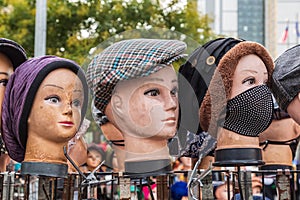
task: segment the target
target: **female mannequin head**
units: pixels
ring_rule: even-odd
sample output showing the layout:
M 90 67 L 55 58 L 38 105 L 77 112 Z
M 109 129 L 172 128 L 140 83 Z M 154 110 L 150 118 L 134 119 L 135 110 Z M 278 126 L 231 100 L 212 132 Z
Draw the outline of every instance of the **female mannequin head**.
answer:
M 200 110 L 200 123 L 203 130 L 208 131 L 208 129 L 211 134 L 216 135 L 217 128 L 224 122 L 225 117 L 223 112 L 227 109 L 227 115 L 228 113 L 228 102 L 238 96 L 252 88 L 270 83 L 270 79 L 273 69 L 273 62 L 271 57 L 265 48 L 257 43 L 245 41 L 238 44 L 228 51 L 222 58 L 213 76 L 207 92 L 201 105 Z M 247 131 L 239 134 L 244 135 L 251 135 L 256 136 L 258 135 L 257 131 L 261 132 L 267 128 L 270 122 L 272 112 L 270 106 L 272 106 L 271 92 L 267 91 L 267 99 L 268 107 L 263 109 L 268 109 L 269 113 L 265 113 L 265 118 L 269 121 L 262 125 L 261 130 L 257 130 L 256 132 L 248 133 Z M 259 96 L 254 95 L 253 97 L 259 98 Z M 260 91 L 251 91 L 255 93 Z M 257 90 L 265 90 L 259 88 Z M 223 122 L 219 121 L 223 119 Z M 264 92 L 259 94 L 264 94 Z
M 89 172 L 93 171 L 104 159 L 105 161 L 105 153 L 102 148 L 95 145 L 92 145 L 88 147 L 87 152 L 87 158 L 86 162 L 87 168 Z M 100 171 L 104 171 L 103 168 L 100 168 Z
M 34 58 L 27 61 L 21 65 L 11 78 L 7 86 L 4 103 L 4 108 L 2 117 L 3 125 L 4 140 L 11 158 L 19 162 L 24 161 L 22 165 L 22 173 L 33 173 L 48 175 L 47 172 L 37 172 L 29 165 L 27 171 L 23 169 L 24 163 L 29 163 L 33 164 L 42 163 L 51 163 L 65 165 L 67 160 L 62 149 L 77 132 L 85 114 L 87 103 L 87 86 L 84 74 L 80 67 L 72 61 L 52 56 L 44 56 L 42 57 Z M 55 176 L 55 173 L 49 176 Z
M 272 97 L 268 87 L 270 83 L 270 79 L 273 69 L 273 62 L 271 57 L 265 48 L 258 43 L 245 41 L 238 44 L 228 51 L 222 58 L 213 76 L 206 94 L 200 108 L 200 123 L 202 128 L 218 138 L 214 165 L 225 165 L 229 166 L 236 165 L 255 165 L 263 163 L 261 153 L 259 146 L 258 135 L 262 132 L 267 129 L 271 122 L 272 112 Z M 226 159 L 224 154 L 230 154 Z M 241 152 L 239 156 L 235 152 Z M 241 147 L 246 150 L 241 151 Z
M 8 80 L 15 69 L 22 63 L 27 60 L 25 49 L 17 43 L 11 40 L 4 38 L 0 38 L 0 106 L 0 115 L 1 117 L 2 109 L 2 104 L 4 97 L 6 87 Z M 10 160 L 3 142 L 1 134 L 0 135 L 0 149 L 1 153 L 0 158 L 0 172 L 6 171 L 6 167 L 9 161 Z M 0 127 L 1 125 L 1 120 L 0 122 Z

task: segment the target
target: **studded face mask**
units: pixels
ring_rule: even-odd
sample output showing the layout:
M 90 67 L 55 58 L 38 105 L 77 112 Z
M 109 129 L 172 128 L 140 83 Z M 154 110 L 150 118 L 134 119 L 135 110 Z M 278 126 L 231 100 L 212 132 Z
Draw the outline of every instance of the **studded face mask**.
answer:
M 224 122 L 219 123 L 219 126 L 242 135 L 255 137 L 268 128 L 272 120 L 273 102 L 271 93 L 269 89 L 266 85 L 261 85 L 252 88 L 244 92 L 229 100 L 227 103 L 225 120 L 221 120 Z

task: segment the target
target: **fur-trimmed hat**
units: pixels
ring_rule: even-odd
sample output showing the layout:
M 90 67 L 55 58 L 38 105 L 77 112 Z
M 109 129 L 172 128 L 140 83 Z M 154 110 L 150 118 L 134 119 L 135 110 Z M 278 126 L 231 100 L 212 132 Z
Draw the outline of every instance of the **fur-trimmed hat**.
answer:
M 217 121 L 220 113 L 226 105 L 229 99 L 231 91 L 234 73 L 237 65 L 241 58 L 247 55 L 254 54 L 261 58 L 265 65 L 267 69 L 268 75 L 268 80 L 267 85 L 270 86 L 271 77 L 274 67 L 273 61 L 271 56 L 265 47 L 255 42 L 245 41 L 238 44 L 228 51 L 222 58 L 213 76 L 207 92 L 201 105 L 200 110 L 200 124 L 203 130 L 208 132 L 214 136 L 216 136 L 217 126 Z M 210 102 L 213 100 L 215 102 Z

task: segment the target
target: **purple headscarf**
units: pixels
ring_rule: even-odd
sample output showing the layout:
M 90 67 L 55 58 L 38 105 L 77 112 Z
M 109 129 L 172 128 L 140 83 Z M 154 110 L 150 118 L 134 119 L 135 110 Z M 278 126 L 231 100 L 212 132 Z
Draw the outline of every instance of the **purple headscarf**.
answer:
M 27 122 L 36 93 L 40 85 L 46 76 L 52 71 L 59 68 L 64 68 L 69 69 L 75 73 L 80 79 L 83 85 L 84 91 L 84 100 L 82 108 L 82 121 L 86 112 L 88 100 L 88 88 L 85 76 L 83 70 L 74 61 L 54 56 L 43 56 L 34 58 L 28 60 L 18 67 L 9 80 L 6 88 L 4 101 L 2 107 L 2 131 L 3 137 L 9 156 L 14 160 L 21 163 L 24 159 L 27 139 Z

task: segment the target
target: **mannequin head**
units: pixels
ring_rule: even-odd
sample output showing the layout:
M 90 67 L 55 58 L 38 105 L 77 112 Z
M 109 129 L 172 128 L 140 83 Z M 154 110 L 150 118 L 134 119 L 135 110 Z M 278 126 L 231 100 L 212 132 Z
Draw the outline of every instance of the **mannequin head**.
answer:
M 11 40 L 4 38 L 0 38 L 0 106 L 0 115 L 1 117 L 2 109 L 2 105 L 4 97 L 6 87 L 8 80 L 15 69 L 22 63 L 27 59 L 25 50 L 17 43 Z M 0 158 L 0 172 L 6 171 L 6 167 L 10 159 L 7 153 L 6 149 L 2 140 L 2 137 L 0 133 L 0 149 L 1 153 Z M 0 127 L 1 125 L 1 120 L 0 122 Z
M 67 145 L 68 141 L 76 134 L 82 121 L 86 111 L 88 92 L 84 74 L 80 67 L 72 61 L 54 56 L 44 56 L 31 59 L 22 64 L 12 76 L 8 83 L 3 104 L 4 108 L 2 117 L 3 125 L 4 140 L 10 157 L 19 162 L 33 162 L 66 164 L 67 160 L 63 152 L 63 147 Z
M 274 72 L 272 75 L 272 85 L 271 89 L 281 109 L 287 111 L 290 116 L 300 125 L 300 114 L 299 110 L 300 102 L 300 82 L 299 78 L 300 66 L 299 54 L 300 50 L 300 44 L 290 48 L 280 55 L 275 61 L 275 67 Z
M 249 96 L 245 92 L 250 91 L 249 89 L 261 90 L 261 88 L 257 88 L 257 86 L 270 85 L 270 79 L 273 69 L 273 62 L 271 57 L 265 48 L 257 43 L 245 41 L 238 44 L 228 51 L 222 58 L 213 76 L 207 92 L 201 105 L 200 110 L 200 123 L 202 128 L 214 135 L 218 135 L 216 133 L 218 128 L 225 121 L 225 125 L 231 122 L 227 115 L 225 120 L 224 114 L 228 112 L 229 101 L 242 94 Z M 257 92 L 262 95 L 266 93 L 266 100 L 260 101 L 267 103 L 263 107 L 269 111 L 263 115 L 265 118 L 266 123 L 261 125 L 261 130 L 256 128 L 256 132 L 250 133 L 249 130 L 243 130 L 241 135 L 253 135 L 257 136 L 257 131 L 261 132 L 267 128 L 271 120 L 272 110 L 272 102 L 271 95 L 269 91 L 261 92 L 252 90 L 253 94 L 247 98 L 254 97 L 258 98 L 258 96 L 253 93 Z M 232 101 L 233 105 L 237 102 Z M 226 107 L 227 112 L 224 112 Z M 242 96 L 237 98 L 243 98 Z
M 102 148 L 95 145 L 92 145 L 88 147 L 87 152 L 87 158 L 86 163 L 88 171 L 93 171 L 104 159 L 105 161 L 105 153 Z
M 182 138 L 183 136 L 187 137 L 186 141 L 192 141 L 192 143 L 188 143 L 185 145 L 190 147 L 184 153 L 185 156 L 193 157 L 193 164 L 195 164 L 199 158 L 199 154 L 205 156 L 198 167 L 204 169 L 208 168 L 213 160 L 213 153 L 216 146 L 216 135 L 209 133 L 203 132 L 200 123 L 199 112 L 201 104 L 206 93 L 214 72 L 222 57 L 232 48 L 244 40 L 229 37 L 227 38 L 219 38 L 209 41 L 202 46 L 199 47 L 192 52 L 189 58 L 179 69 L 179 98 L 181 111 L 180 114 L 180 127 L 178 131 Z M 195 139 L 188 139 L 192 137 Z
M 200 108 L 200 125 L 204 130 L 217 137 L 217 147 L 215 153 L 215 160 L 214 165 L 219 166 L 254 165 L 263 164 L 261 150 L 259 147 L 258 135 L 262 132 L 267 129 L 271 122 L 273 104 L 271 93 L 267 87 L 270 83 L 270 77 L 273 70 L 273 62 L 271 56 L 264 47 L 257 43 L 245 41 L 239 43 L 231 49 L 221 58 L 220 62 L 215 71 L 203 101 Z
M 2 104 L 4 97 L 6 86 L 9 78 L 13 72 L 13 70 L 14 70 L 11 62 L 9 58 L 4 54 L 0 52 L 0 105 L 3 105 Z M 0 107 L 0 115 L 3 107 L 1 106 Z M 0 124 L 1 126 L 1 121 Z
M 164 159 L 169 160 L 169 156 L 167 144 L 167 139 L 173 136 L 176 132 L 178 112 L 177 91 L 177 79 L 176 74 L 171 64 L 175 61 L 183 56 L 182 54 L 186 47 L 185 43 L 175 40 L 143 39 L 132 39 L 115 43 L 107 48 L 93 59 L 88 68 L 87 72 L 88 82 L 93 92 L 94 102 L 95 107 L 102 113 L 106 115 L 108 120 L 119 130 L 122 135 L 125 142 L 125 162 L 132 161 L 157 160 Z

